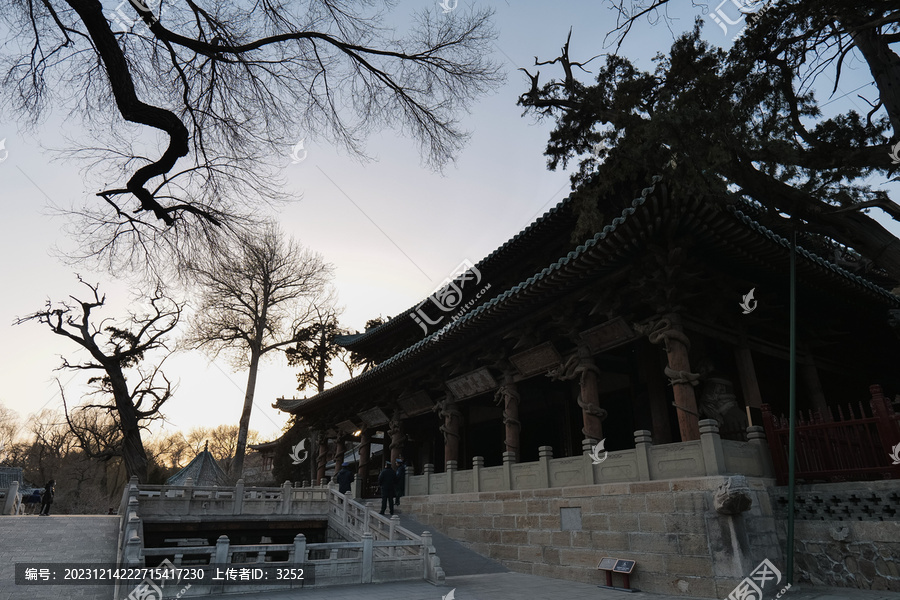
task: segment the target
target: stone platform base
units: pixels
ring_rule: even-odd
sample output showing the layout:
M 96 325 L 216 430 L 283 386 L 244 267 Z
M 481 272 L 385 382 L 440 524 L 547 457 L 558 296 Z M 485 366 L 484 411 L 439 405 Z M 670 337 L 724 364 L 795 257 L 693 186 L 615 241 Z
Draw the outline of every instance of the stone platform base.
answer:
M 686 479 L 525 490 L 404 497 L 402 507 L 419 521 L 459 541 L 514 571 L 602 585 L 606 576 L 595 568 L 603 556 L 637 561 L 630 585 L 643 591 L 675 595 L 724 598 L 766 558 L 780 569 L 784 563 L 767 490 L 775 483 L 772 479 L 748 478 L 752 503 L 750 510 L 731 517 L 714 511 L 714 493 L 727 477 L 715 476 Z M 764 591 L 774 596 L 779 590 L 771 582 Z M 622 585 L 621 575 L 614 575 L 614 585 Z

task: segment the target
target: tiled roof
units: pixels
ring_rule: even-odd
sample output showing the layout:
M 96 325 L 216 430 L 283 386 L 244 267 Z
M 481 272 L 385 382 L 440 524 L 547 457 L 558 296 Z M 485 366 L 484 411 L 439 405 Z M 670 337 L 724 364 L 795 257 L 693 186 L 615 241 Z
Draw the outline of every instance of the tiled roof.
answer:
M 602 230 L 571 252 L 525 280 L 477 307 L 456 320 L 356 377 L 307 399 L 280 401 L 274 406 L 284 411 L 322 407 L 331 399 L 362 390 L 377 381 L 387 381 L 412 369 L 426 358 L 458 347 L 469 332 L 481 330 L 481 325 L 510 320 L 551 301 L 584 282 L 585 277 L 597 278 L 618 268 L 658 230 L 670 224 L 678 210 L 682 211 L 686 226 L 713 246 L 734 248 L 735 253 L 763 268 L 770 268 L 774 257 L 786 258 L 790 242 L 751 219 L 738 209 L 730 207 L 726 210 L 698 199 L 683 199 L 679 207 L 653 194 L 662 178 L 654 177 L 650 186 Z M 798 277 L 824 278 L 830 282 L 854 290 L 891 307 L 900 307 L 900 298 L 862 278 L 802 248 L 798 250 Z
M 229 483 L 228 477 L 208 450 L 205 450 L 200 453 L 185 467 L 177 473 L 166 480 L 166 485 L 184 485 L 188 478 L 192 479 L 193 485 L 201 486 L 224 485 Z

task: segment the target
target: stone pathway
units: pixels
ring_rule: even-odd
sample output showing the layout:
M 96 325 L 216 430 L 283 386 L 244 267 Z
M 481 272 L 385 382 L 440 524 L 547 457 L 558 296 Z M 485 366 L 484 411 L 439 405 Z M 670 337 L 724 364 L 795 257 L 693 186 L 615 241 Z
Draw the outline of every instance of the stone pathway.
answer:
M 0 600 L 49 600 L 76 599 L 107 600 L 113 597 L 113 586 L 48 585 L 16 586 L 15 581 L 15 562 L 61 562 L 111 565 L 115 563 L 119 524 L 119 516 L 86 516 L 52 515 L 47 517 L 35 516 L 0 516 Z

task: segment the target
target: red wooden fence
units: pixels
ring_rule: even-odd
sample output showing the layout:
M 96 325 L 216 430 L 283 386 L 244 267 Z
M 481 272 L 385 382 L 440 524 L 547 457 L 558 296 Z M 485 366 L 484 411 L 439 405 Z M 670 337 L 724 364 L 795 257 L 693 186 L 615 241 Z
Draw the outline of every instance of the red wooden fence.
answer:
M 854 405 L 849 405 L 846 413 L 839 406 L 837 420 L 829 407 L 827 414 L 809 411 L 805 417 L 799 410 L 796 431 L 796 480 L 808 483 L 819 481 L 843 481 L 889 479 L 900 479 L 900 464 L 893 465 L 891 454 L 894 446 L 900 445 L 900 413 L 896 413 L 884 395 L 880 385 L 871 385 L 870 389 L 871 399 L 867 408 L 861 400 L 854 411 Z M 778 485 L 786 485 L 788 477 L 788 452 L 789 418 L 772 414 L 769 404 L 762 404 L 764 426 L 774 465 Z

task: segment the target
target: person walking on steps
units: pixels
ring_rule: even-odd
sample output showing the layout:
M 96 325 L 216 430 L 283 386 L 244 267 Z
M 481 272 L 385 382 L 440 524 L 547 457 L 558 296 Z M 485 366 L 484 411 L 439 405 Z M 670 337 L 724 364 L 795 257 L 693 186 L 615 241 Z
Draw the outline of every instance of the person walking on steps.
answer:
M 349 462 L 344 462 L 341 469 L 336 476 L 336 480 L 340 493 L 345 494 L 351 490 L 353 479 L 353 474 L 349 467 Z
M 53 501 L 55 490 L 55 480 L 50 480 L 45 486 L 41 502 L 42 505 L 40 515 L 45 516 L 49 516 L 50 512 L 50 507 Z
M 395 478 L 395 472 L 391 467 L 391 463 L 387 462 L 378 477 L 378 481 L 381 491 L 381 507 L 380 514 L 384 516 L 386 507 L 390 505 L 390 514 L 394 515 Z
M 395 475 L 396 480 L 395 483 L 395 504 L 399 507 L 401 497 L 405 494 L 405 487 L 406 467 L 404 461 L 401 459 L 397 459 L 398 465 Z

